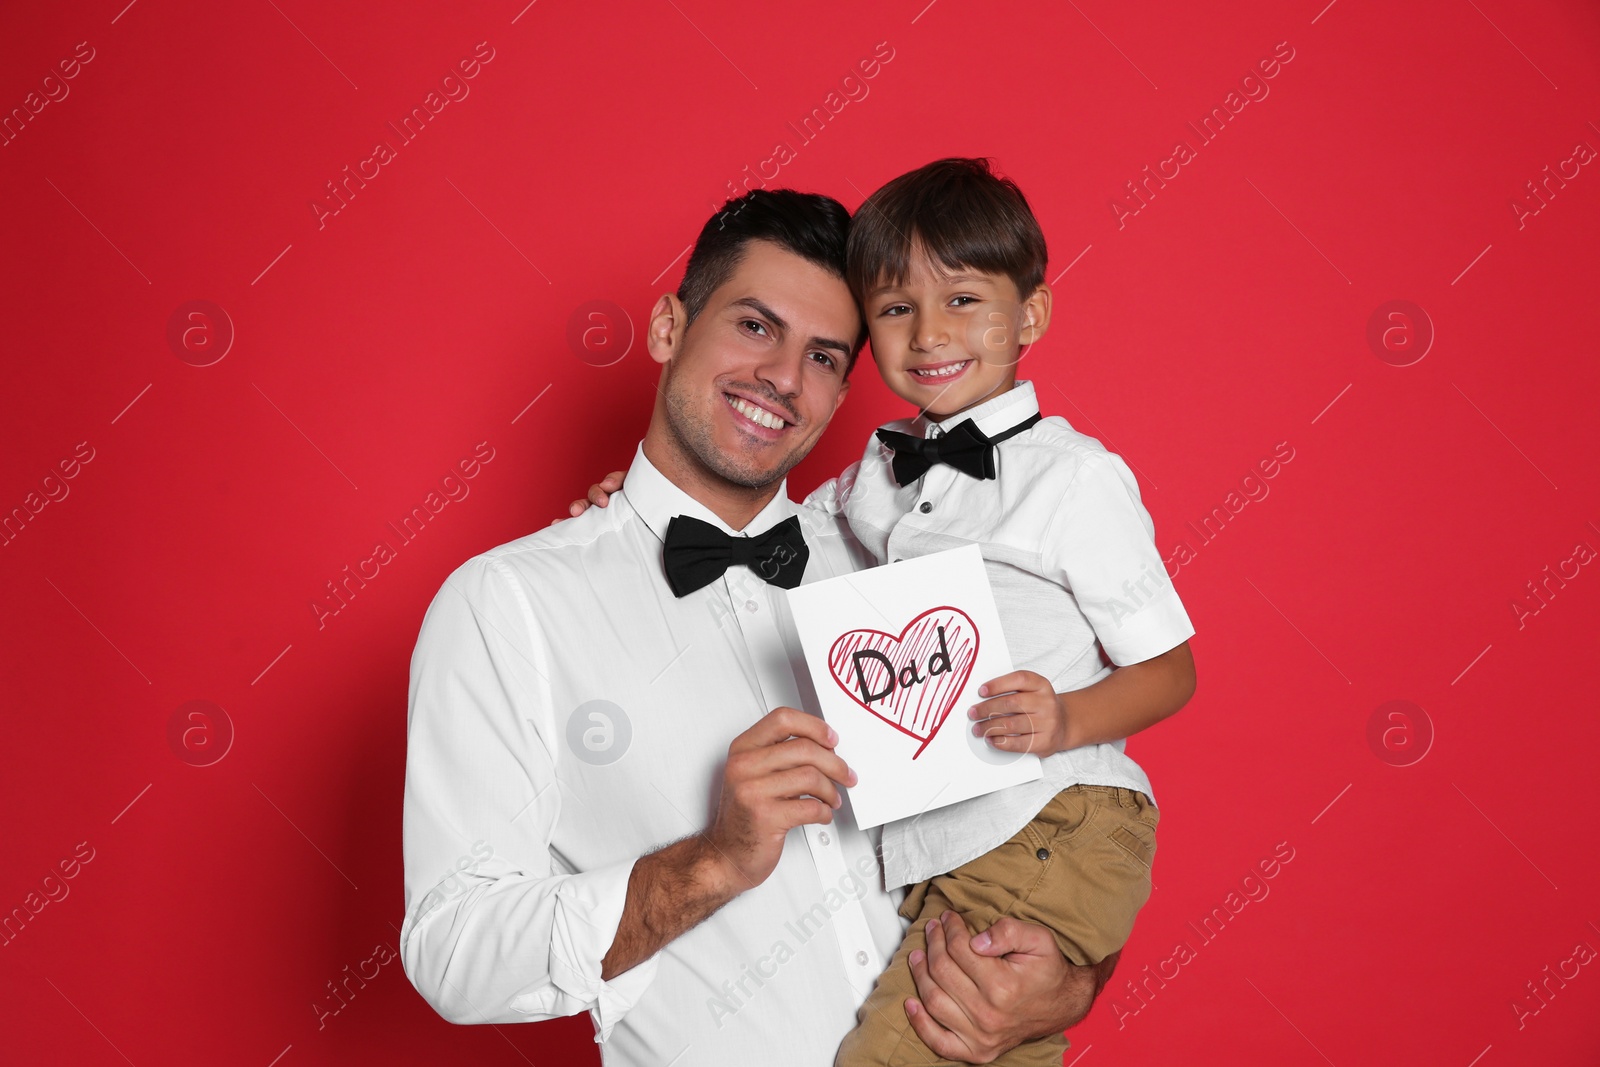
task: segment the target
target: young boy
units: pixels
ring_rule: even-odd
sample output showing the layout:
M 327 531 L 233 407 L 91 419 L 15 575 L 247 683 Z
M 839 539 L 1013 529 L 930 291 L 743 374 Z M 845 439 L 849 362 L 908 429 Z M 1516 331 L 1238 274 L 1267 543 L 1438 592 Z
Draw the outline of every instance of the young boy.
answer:
M 1003 914 L 1048 926 L 1071 963 L 1093 966 L 1121 949 L 1148 894 L 1158 817 L 1145 773 L 1124 752 L 1124 738 L 1179 710 L 1193 692 L 1194 672 L 1186 641 L 1194 632 L 1153 544 L 1153 527 L 1125 462 L 1057 417 L 1042 419 L 1031 383 L 1016 380 L 1017 362 L 1048 328 L 1051 308 L 1044 237 L 1021 191 L 979 160 L 946 158 L 899 177 L 872 195 L 853 216 L 846 278 L 865 312 L 874 360 L 888 388 L 919 410 L 877 431 L 860 462 L 814 494 L 812 502 L 841 507 L 853 533 L 883 563 L 970 544 L 980 545 L 1016 671 L 982 686 L 972 729 L 1006 752 L 1034 752 L 1043 757 L 1043 778 L 885 825 L 882 841 L 886 886 L 911 885 L 900 912 L 914 923 L 840 1049 L 837 1067 L 942 1063 L 910 1028 L 903 1005 L 915 993 L 910 964 L 923 964 L 928 925 L 952 908 L 980 932 Z M 1060 1066 L 1067 1042 L 1061 1034 L 1021 1044 L 994 1063 Z
M 925 966 L 926 935 L 948 908 L 980 933 L 1004 914 L 1048 927 L 1069 962 L 1095 966 L 1120 951 L 1148 894 L 1158 815 L 1146 775 L 1124 752 L 1123 739 L 1177 711 L 1194 691 L 1194 670 L 1186 642 L 1194 631 L 1153 544 L 1153 526 L 1126 463 L 1059 417 L 1042 418 L 1031 382 L 1016 380 L 1017 363 L 1048 327 L 1051 309 L 1043 234 L 1020 190 L 981 160 L 945 158 L 902 176 L 875 192 L 854 215 L 846 277 L 865 314 L 875 362 L 887 386 L 918 411 L 877 431 L 859 462 L 812 494 L 807 503 L 843 512 L 856 536 L 881 564 L 969 544 L 979 544 L 1016 670 L 979 688 L 986 699 L 967 711 L 975 732 L 1001 751 L 1042 756 L 1042 778 L 887 824 L 881 834 L 886 889 L 909 886 L 900 912 L 913 923 L 841 1046 L 835 1067 L 954 1065 L 930 1051 L 910 1025 L 905 1004 L 915 993 L 912 966 Z M 1059 1032 L 1023 1043 L 992 1062 L 1013 1067 L 1060 1067 L 1068 1042 Z M 615 474 L 590 491 L 596 504 L 621 483 Z

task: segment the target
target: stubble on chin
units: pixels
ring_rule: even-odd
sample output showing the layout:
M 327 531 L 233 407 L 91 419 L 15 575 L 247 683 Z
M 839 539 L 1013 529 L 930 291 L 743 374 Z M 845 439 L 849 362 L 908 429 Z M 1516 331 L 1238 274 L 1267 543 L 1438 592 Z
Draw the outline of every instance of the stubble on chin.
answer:
M 702 467 L 729 483 L 751 489 L 764 489 L 780 481 L 806 454 L 807 449 L 797 449 L 774 467 L 764 467 L 750 461 L 748 457 L 740 453 L 732 453 L 718 446 L 713 428 L 713 415 L 695 406 L 694 398 L 669 379 L 665 386 L 665 397 L 668 429 L 686 454 L 694 457 Z M 718 390 L 710 403 L 726 403 Z

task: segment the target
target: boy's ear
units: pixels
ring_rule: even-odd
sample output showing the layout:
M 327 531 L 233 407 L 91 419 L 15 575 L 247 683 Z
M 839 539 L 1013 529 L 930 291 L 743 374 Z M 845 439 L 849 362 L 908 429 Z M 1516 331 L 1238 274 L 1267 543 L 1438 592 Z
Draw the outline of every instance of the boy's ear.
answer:
M 687 326 L 687 315 L 685 307 L 675 294 L 667 293 L 660 297 L 653 308 L 646 329 L 647 349 L 652 359 L 661 364 L 665 364 L 673 358 L 681 346 Z
M 1022 318 L 1019 335 L 1020 344 L 1029 345 L 1039 340 L 1046 332 L 1050 322 L 1052 307 L 1052 292 L 1047 284 L 1042 283 L 1021 304 Z

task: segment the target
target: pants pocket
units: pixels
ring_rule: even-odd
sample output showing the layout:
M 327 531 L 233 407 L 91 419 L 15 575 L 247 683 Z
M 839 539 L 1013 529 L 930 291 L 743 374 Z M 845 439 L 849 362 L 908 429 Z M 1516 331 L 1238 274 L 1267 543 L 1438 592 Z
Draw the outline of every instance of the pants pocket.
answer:
M 1107 836 L 1110 841 L 1121 849 L 1148 871 L 1152 867 L 1155 850 L 1155 838 L 1154 831 L 1140 819 L 1116 826 Z
M 1041 845 L 1052 852 L 1071 848 L 1074 844 L 1087 838 L 1102 804 L 1102 798 L 1085 787 L 1075 786 L 1061 791 L 1039 812 L 1030 826 L 1039 836 Z

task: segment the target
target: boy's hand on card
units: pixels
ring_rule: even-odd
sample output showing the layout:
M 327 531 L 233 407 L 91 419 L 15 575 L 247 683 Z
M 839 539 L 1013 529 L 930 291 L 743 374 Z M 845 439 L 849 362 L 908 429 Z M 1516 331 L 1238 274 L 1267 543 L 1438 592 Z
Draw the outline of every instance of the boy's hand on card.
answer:
M 1046 678 L 1033 671 L 1015 671 L 992 680 L 979 687 L 979 694 L 988 698 L 968 709 L 968 719 L 977 720 L 972 729 L 975 736 L 985 737 L 993 747 L 1007 752 L 1032 753 L 1043 757 L 1068 748 L 1068 724 L 1064 703 Z
M 572 517 L 580 516 L 591 504 L 603 508 L 607 506 L 610 494 L 616 492 L 622 487 L 625 475 L 623 471 L 613 471 L 589 489 L 586 499 L 575 500 L 569 506 L 569 512 Z

